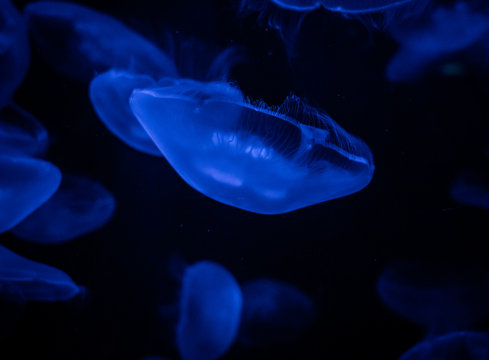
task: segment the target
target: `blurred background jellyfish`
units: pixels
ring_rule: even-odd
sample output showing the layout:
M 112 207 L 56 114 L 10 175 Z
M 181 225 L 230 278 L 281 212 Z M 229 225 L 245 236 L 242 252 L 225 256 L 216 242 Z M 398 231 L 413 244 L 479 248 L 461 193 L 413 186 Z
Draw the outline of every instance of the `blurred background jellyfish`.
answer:
M 12 104 L 0 110 L 0 155 L 15 156 L 23 155 L 28 156 L 38 156 L 43 154 L 47 147 L 49 142 L 47 130 L 44 127 L 36 118 L 22 109 Z
M 401 356 L 398 360 L 485 360 L 489 358 L 489 335 L 485 333 L 469 332 L 454 332 L 441 336 L 428 339 L 416 345 Z
M 134 91 L 131 100 L 131 109 L 166 158 L 176 171 L 190 186 L 217 201 L 248 211 L 264 214 L 279 214 L 351 194 L 364 188 L 371 180 L 374 169 L 373 159 L 369 148 L 363 141 L 347 133 L 327 115 L 293 97 L 288 98 L 280 108 L 268 108 L 261 104 L 251 104 L 239 99 L 237 90 L 225 84 L 215 83 L 180 82 L 162 88 Z
M 66 273 L 53 267 L 27 259 L 19 255 L 0 245 L 0 296 L 15 299 L 20 302 L 29 301 L 44 301 L 48 302 L 59 301 L 66 301 L 76 296 L 81 290 Z
M 48 162 L 41 160 L 26 158 L 20 158 L 0 156 L 0 234 L 9 230 L 20 222 L 50 198 L 57 190 L 61 181 L 61 173 L 57 167 Z
M 115 209 L 115 200 L 111 193 L 100 184 L 87 178 L 68 175 L 64 175 L 60 187 L 50 199 L 26 218 L 11 231 L 23 240 L 45 244 L 56 244 L 63 243 L 99 229 L 109 221 Z
M 26 6 L 25 11 L 31 33 L 45 60 L 58 72 L 65 76 L 83 81 L 90 81 L 96 74 L 110 69 L 125 70 L 140 74 L 145 74 L 157 78 L 176 75 L 175 66 L 171 60 L 162 50 L 115 19 L 109 16 L 83 6 L 72 3 L 46 1 L 30 3 Z
M 390 61 L 386 70 L 386 75 L 389 81 L 396 82 L 413 82 L 417 80 L 436 65 L 461 53 L 469 51 L 475 47 L 483 49 L 489 41 L 487 39 L 489 35 L 489 12 L 471 8 L 471 3 L 464 1 L 459 1 L 450 6 L 435 6 L 422 17 L 413 21 L 405 22 L 393 27 L 391 32 L 393 36 L 400 44 L 400 48 Z
M 243 307 L 239 337 L 239 341 L 242 345 L 251 347 L 278 344 L 282 346 L 296 338 L 313 323 L 315 315 L 314 305 L 310 298 L 297 288 L 284 282 L 263 278 L 250 281 L 242 284 L 243 302 Z
M 0 109 L 10 102 L 13 92 L 21 83 L 27 72 L 29 61 L 29 46 L 26 25 L 24 19 L 13 5 L 10 0 L 0 0 Z
M 453 199 L 457 202 L 464 205 L 471 206 L 487 210 L 489 210 L 489 176 L 486 174 L 473 171 L 466 171 L 458 176 L 453 182 L 450 193 Z
M 179 317 L 176 329 L 176 343 L 182 360 L 211 360 L 216 359 L 226 353 L 234 341 L 238 331 L 242 307 L 242 296 L 240 288 L 233 276 L 225 268 L 218 264 L 210 261 L 200 261 L 186 268 L 182 278 L 179 308 Z
M 378 294 L 385 305 L 395 312 L 413 322 L 425 327 L 430 334 L 439 334 L 453 331 L 469 329 L 489 314 L 489 273 L 482 269 L 470 267 L 440 264 L 405 263 L 387 268 L 379 278 L 377 286 Z
M 90 98 L 93 106 L 98 116 L 109 130 L 126 144 L 135 149 L 144 153 L 157 156 L 163 156 L 146 132 L 133 115 L 129 105 L 129 99 L 131 94 L 134 89 L 139 89 L 150 88 L 156 86 L 156 81 L 152 78 L 146 75 L 139 75 L 121 71 L 111 70 L 95 77 L 90 84 Z

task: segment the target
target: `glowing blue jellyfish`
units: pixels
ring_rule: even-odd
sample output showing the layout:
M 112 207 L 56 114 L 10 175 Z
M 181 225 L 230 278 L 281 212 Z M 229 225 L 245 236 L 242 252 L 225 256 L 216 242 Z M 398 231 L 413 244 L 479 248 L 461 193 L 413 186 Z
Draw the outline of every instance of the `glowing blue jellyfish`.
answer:
M 357 192 L 366 186 L 372 178 L 374 167 L 371 152 L 364 142 L 346 132 L 327 115 L 303 103 L 295 97 L 288 98 L 280 108 L 272 108 L 250 104 L 240 99 L 240 92 L 224 83 L 200 83 L 188 81 L 157 89 L 135 90 L 131 98 L 131 109 L 165 157 L 181 177 L 193 188 L 218 201 L 248 211 L 265 214 L 275 214 L 287 212 Z
M 239 337 L 240 343 L 247 346 L 256 346 L 282 343 L 283 344 L 299 336 L 305 329 L 311 325 L 314 320 L 315 314 L 314 305 L 310 298 L 298 289 L 288 284 L 270 279 L 258 279 L 246 283 L 242 285 L 243 298 L 243 308 L 240 332 Z
M 15 105 L 11 105 L 0 110 L 0 155 L 17 156 L 22 155 L 31 156 L 42 155 L 48 145 L 48 133 L 42 124 L 30 114 Z
M 0 156 L 0 233 L 7 231 L 16 225 L 49 199 L 58 189 L 61 179 L 61 173 L 57 167 L 45 161 L 35 159 L 23 158 L 15 158 Z
M 432 334 L 466 329 L 489 314 L 489 309 L 486 305 L 489 301 L 489 275 L 486 271 L 476 268 L 458 268 L 441 264 L 426 265 L 422 264 L 403 264 L 388 268 L 379 278 L 377 287 L 380 298 L 389 308 L 411 321 L 423 326 Z
M 85 178 L 68 175 L 64 175 L 59 189 L 50 199 L 15 227 L 12 231 L 15 235 L 25 240 L 45 244 L 56 244 L 66 242 L 94 231 L 101 227 L 109 221 L 115 209 L 115 201 L 111 193 L 98 183 Z
M 53 2 L 31 2 L 25 9 L 33 36 L 47 62 L 57 71 L 66 76 L 84 81 L 90 81 L 95 74 L 111 69 L 126 70 L 136 73 L 145 74 L 157 78 L 176 75 L 175 65 L 159 48 L 112 17 L 73 3 Z
M 483 209 L 489 210 L 489 178 L 486 174 L 473 172 L 466 172 L 457 177 L 451 187 L 451 197 L 460 204 L 477 207 Z
M 11 299 L 18 299 L 19 302 L 28 301 L 47 301 L 47 302 L 68 300 L 79 294 L 80 289 L 67 274 L 57 269 L 47 265 L 32 261 L 21 256 L 0 245 L 0 296 L 5 296 Z
M 93 106 L 99 117 L 110 131 L 128 145 L 135 149 L 151 155 L 162 156 L 160 152 L 154 143 L 135 117 L 132 112 L 129 105 L 129 99 L 131 94 L 134 89 L 155 87 L 157 83 L 151 77 L 144 75 L 138 75 L 120 71 L 112 70 L 95 77 L 90 84 L 90 96 Z
M 486 41 L 489 34 L 489 14 L 474 10 L 465 2 L 459 1 L 451 7 L 439 6 L 427 13 L 425 17 L 417 21 L 405 23 L 393 28 L 392 33 L 394 37 L 400 44 L 400 49 L 391 60 L 386 71 L 387 78 L 393 82 L 411 82 L 417 80 L 435 64 L 456 54 L 467 50 L 474 46 Z
M 209 261 L 201 261 L 186 268 L 182 281 L 182 286 L 180 298 L 180 314 L 176 331 L 176 341 L 179 352 L 183 360 L 211 360 L 216 359 L 223 355 L 232 344 L 237 334 L 240 320 L 242 305 L 242 296 L 240 288 L 233 276 L 224 267 Z
M 23 18 L 9 0 L 0 0 L 0 109 L 8 103 L 15 89 L 19 86 L 27 72 L 29 61 L 29 46 L 26 25 Z
M 428 339 L 416 345 L 400 357 L 399 360 L 485 360 L 489 358 L 489 335 L 485 333 L 467 332 L 454 332 L 449 334 L 438 337 Z

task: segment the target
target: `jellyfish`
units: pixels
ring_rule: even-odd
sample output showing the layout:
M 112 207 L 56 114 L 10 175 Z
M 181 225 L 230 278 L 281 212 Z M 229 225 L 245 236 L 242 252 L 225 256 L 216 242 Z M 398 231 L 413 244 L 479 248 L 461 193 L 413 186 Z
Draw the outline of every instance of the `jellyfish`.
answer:
M 430 338 L 416 345 L 401 356 L 398 360 L 485 360 L 489 358 L 489 335 L 485 333 L 469 332 L 464 332 L 455 332 L 434 338 Z
M 190 186 L 207 196 L 222 203 L 248 211 L 263 214 L 276 214 L 283 213 L 354 193 L 365 187 L 371 180 L 374 168 L 371 152 L 363 141 L 347 133 L 327 115 L 306 104 L 296 97 L 289 97 L 281 107 L 269 108 L 262 104 L 254 104 L 241 100 L 239 91 L 224 83 L 201 83 L 188 81 L 156 89 L 134 90 L 131 99 L 131 108 L 142 125 L 175 170 Z
M 144 153 L 157 156 L 162 156 L 160 151 L 132 113 L 129 104 L 129 97 L 134 89 L 143 88 L 150 88 L 156 86 L 156 81 L 147 75 L 141 75 L 133 74 L 123 71 L 111 70 L 97 76 L 91 81 L 90 88 L 90 98 L 93 106 L 98 116 L 110 131 L 125 143 L 131 147 Z
M 60 270 L 50 266 L 27 259 L 0 245 L 0 296 L 21 301 L 43 301 L 47 302 L 62 301 L 68 300 L 80 293 L 80 289 L 67 274 Z
M 46 61 L 57 71 L 65 76 L 83 81 L 90 81 L 95 74 L 113 69 L 125 70 L 158 78 L 165 76 L 176 76 L 175 66 L 171 60 L 164 52 L 147 40 L 133 31 L 117 20 L 109 16 L 83 6 L 71 3 L 42 1 L 31 3 L 25 7 L 25 11 L 32 34 Z
M 100 184 L 87 178 L 70 175 L 64 175 L 60 186 L 56 193 L 45 203 L 12 229 L 12 233 L 21 239 L 37 243 L 48 244 L 56 244 L 63 243 L 97 230 L 109 221 L 115 209 L 115 200 L 111 193 Z
M 23 18 L 12 4 L 10 0 L 0 0 L 0 109 L 10 102 L 11 97 L 16 88 L 20 85 L 27 72 L 29 61 L 29 47 L 26 24 Z
M 310 298 L 301 291 L 293 286 L 282 282 L 264 278 L 247 282 L 242 285 L 243 301 L 243 307 L 239 339 L 240 343 L 246 346 L 256 346 L 274 344 L 284 344 L 296 338 L 313 323 L 315 315 L 314 305 Z
M 386 70 L 386 77 L 393 82 L 413 82 L 417 80 L 436 64 L 479 45 L 486 40 L 489 34 L 489 14 L 474 10 L 465 1 L 459 1 L 450 7 L 438 6 L 416 21 L 406 22 L 392 29 L 392 35 L 400 43 L 400 48 L 390 61 Z
M 454 265 L 436 264 L 428 264 L 406 263 L 387 268 L 379 278 L 377 287 L 380 298 L 389 308 L 411 321 L 423 326 L 431 334 L 440 334 L 452 331 L 468 329 L 489 314 L 489 309 L 486 305 L 489 301 L 489 274 L 484 270 L 477 268 L 459 267 Z
M 471 206 L 487 210 L 489 210 L 489 177 L 485 174 L 472 171 L 466 171 L 458 176 L 453 183 L 451 189 L 451 197 L 457 202 L 464 205 Z
M 17 156 L 23 155 L 28 156 L 35 156 L 42 155 L 48 146 L 48 135 L 47 131 L 41 123 L 33 116 L 16 105 L 13 104 L 0 110 L 0 155 Z
M 183 275 L 180 298 L 179 317 L 176 329 L 176 342 L 182 360 L 211 360 L 219 358 L 230 348 L 237 334 L 240 321 L 242 305 L 242 296 L 240 288 L 233 276 L 222 266 L 210 261 L 201 261 L 186 268 Z
M 57 167 L 50 163 L 42 160 L 27 158 L 20 158 L 0 156 L 0 233 L 10 230 L 50 198 L 57 190 L 61 181 L 61 173 Z

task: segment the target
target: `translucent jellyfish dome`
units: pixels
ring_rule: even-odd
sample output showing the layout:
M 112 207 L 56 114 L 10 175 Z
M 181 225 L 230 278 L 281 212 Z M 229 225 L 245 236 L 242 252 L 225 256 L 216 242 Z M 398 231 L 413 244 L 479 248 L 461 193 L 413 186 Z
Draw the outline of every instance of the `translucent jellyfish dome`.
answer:
M 349 134 L 323 112 L 305 104 L 297 97 L 289 97 L 281 107 L 269 108 L 262 104 L 253 104 L 245 101 L 239 91 L 225 83 L 203 83 L 182 79 L 164 87 L 155 89 L 135 90 L 131 98 L 131 108 L 142 125 L 165 157 L 181 177 L 193 188 L 218 201 L 248 211 L 264 214 L 277 214 L 287 212 L 354 193 L 364 188 L 371 180 L 374 170 L 373 158 L 369 148 L 362 140 Z

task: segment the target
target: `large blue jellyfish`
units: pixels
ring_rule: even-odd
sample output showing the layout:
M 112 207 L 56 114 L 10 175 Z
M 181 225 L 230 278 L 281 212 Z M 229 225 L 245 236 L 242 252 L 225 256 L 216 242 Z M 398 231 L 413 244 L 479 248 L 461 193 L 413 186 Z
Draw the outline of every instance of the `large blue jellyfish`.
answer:
M 176 341 L 179 352 L 183 360 L 215 360 L 224 354 L 231 346 L 238 332 L 242 307 L 242 296 L 240 288 L 233 276 L 224 268 L 218 264 L 208 261 L 201 261 L 186 268 L 183 276 L 180 300 L 180 314 L 176 330 Z
M 73 3 L 55 2 L 33 2 L 25 7 L 25 11 L 33 36 L 45 59 L 55 70 L 66 76 L 88 82 L 96 74 L 110 69 L 125 70 L 158 78 L 165 76 L 176 76 L 175 66 L 165 53 L 153 44 L 112 17 Z
M 427 12 L 425 16 L 415 21 L 405 22 L 392 29 L 393 36 L 400 44 L 400 48 L 388 65 L 386 72 L 387 79 L 393 82 L 412 82 L 418 79 L 436 64 L 459 53 L 466 51 L 487 41 L 489 34 L 489 14 L 471 8 L 467 2 L 459 1 L 450 7 L 440 6 L 436 7 L 431 11 Z
M 67 274 L 57 269 L 47 265 L 32 261 L 21 256 L 0 245 L 0 296 L 7 297 L 11 300 L 16 298 L 18 302 L 29 301 L 61 301 L 68 300 L 79 294 L 80 289 Z
M 47 131 L 41 123 L 29 113 L 15 105 L 11 105 L 0 110 L 0 155 L 17 156 L 21 155 L 32 156 L 42 155 L 48 145 L 48 135 Z
M 489 177 L 487 174 L 479 173 L 472 171 L 467 171 L 467 172 L 460 174 L 453 183 L 451 189 L 451 195 L 454 200 L 461 204 L 471 206 L 477 207 L 482 209 L 489 210 Z
M 315 314 L 314 305 L 310 298 L 293 286 L 282 282 L 264 278 L 247 282 L 242 285 L 243 299 L 243 308 L 239 338 L 240 343 L 247 346 L 257 346 L 273 344 L 284 344 L 300 335 L 314 320 Z
M 60 186 L 56 193 L 45 203 L 26 218 L 12 230 L 15 235 L 25 240 L 46 244 L 60 244 L 94 231 L 109 221 L 115 209 L 115 201 L 111 193 L 98 183 L 85 178 L 69 175 L 64 175 Z
M 149 136 L 133 115 L 129 105 L 129 99 L 131 94 L 134 89 L 149 88 L 156 86 L 156 81 L 149 76 L 133 74 L 122 71 L 111 70 L 97 76 L 91 81 L 90 88 L 90 98 L 93 106 L 99 117 L 109 130 L 125 143 L 135 149 L 151 155 L 163 156 Z
M 49 199 L 57 190 L 61 181 L 61 173 L 57 167 L 50 163 L 41 160 L 26 158 L 16 158 L 0 156 L 0 233 L 7 231 L 16 225 Z
M 485 333 L 469 332 L 454 332 L 449 334 L 433 338 L 430 338 L 416 345 L 401 356 L 398 360 L 487 360 L 489 357 L 489 335 Z
M 443 264 L 402 264 L 390 267 L 380 276 L 377 287 L 380 298 L 390 308 L 407 319 L 423 326 L 432 334 L 438 334 L 457 330 L 468 329 L 489 314 L 488 302 L 489 304 L 489 275 L 486 271 L 476 268 L 460 268 Z
M 19 86 L 27 72 L 29 61 L 29 46 L 26 25 L 24 19 L 18 12 L 9 0 L 0 0 L 0 108 L 9 103 L 14 90 Z
M 370 182 L 374 169 L 372 155 L 367 145 L 361 140 L 349 134 L 325 114 L 305 104 L 295 97 L 290 97 L 280 108 L 268 108 L 262 105 L 254 105 L 241 100 L 240 92 L 224 83 L 199 83 L 186 80 L 158 89 L 135 90 L 131 98 L 131 109 L 168 161 L 182 178 L 191 186 L 202 193 L 220 202 L 249 211 L 264 214 L 275 214 L 287 212 L 357 192 Z

